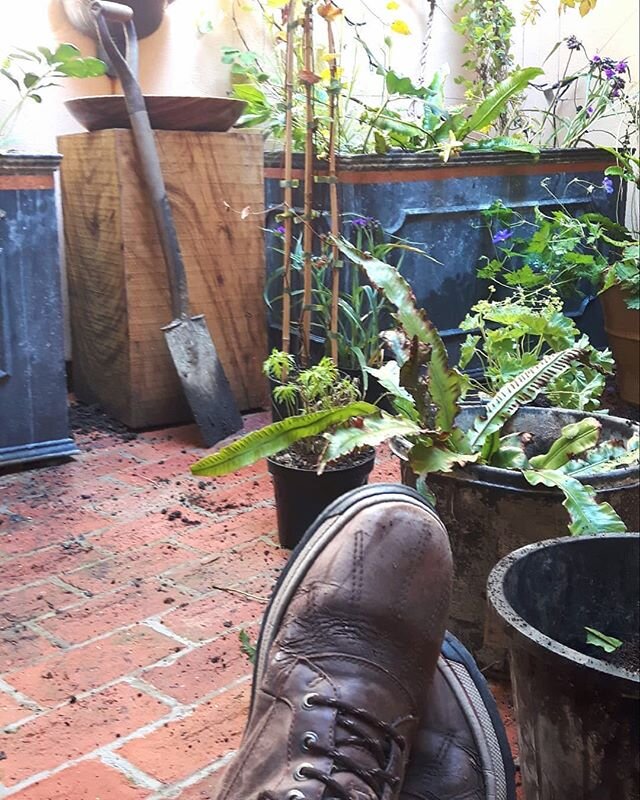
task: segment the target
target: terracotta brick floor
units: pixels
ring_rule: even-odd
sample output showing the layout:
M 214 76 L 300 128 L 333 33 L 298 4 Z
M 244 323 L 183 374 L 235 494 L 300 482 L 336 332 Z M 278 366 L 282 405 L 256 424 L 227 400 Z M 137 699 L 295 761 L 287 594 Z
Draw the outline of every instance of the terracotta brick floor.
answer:
M 193 425 L 130 436 L 86 430 L 75 437 L 82 454 L 65 464 L 0 475 L 0 747 L 0 796 L 29 800 L 208 800 L 242 733 L 250 683 L 250 664 L 240 648 L 239 633 L 243 628 L 255 640 L 270 590 L 288 555 L 278 547 L 270 482 L 264 463 L 223 479 L 201 480 L 189 475 L 188 466 L 203 454 Z M 373 480 L 398 480 L 397 467 L 388 454 L 380 454 Z M 503 714 L 512 721 L 508 694 L 497 687 Z M 265 424 L 264 413 L 246 417 L 246 430 Z

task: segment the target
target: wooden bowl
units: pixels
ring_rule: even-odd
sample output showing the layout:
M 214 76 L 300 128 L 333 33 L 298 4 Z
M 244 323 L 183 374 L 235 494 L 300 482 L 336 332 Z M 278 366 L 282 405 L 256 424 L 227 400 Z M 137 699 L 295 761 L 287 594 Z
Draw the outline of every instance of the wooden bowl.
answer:
M 233 98 L 165 96 L 147 95 L 145 99 L 152 128 L 162 130 L 210 131 L 223 132 L 229 130 L 240 117 L 246 104 L 242 101 Z M 65 105 L 74 118 L 89 131 L 93 131 L 111 128 L 131 128 L 123 95 L 101 95 L 75 98 L 66 101 Z

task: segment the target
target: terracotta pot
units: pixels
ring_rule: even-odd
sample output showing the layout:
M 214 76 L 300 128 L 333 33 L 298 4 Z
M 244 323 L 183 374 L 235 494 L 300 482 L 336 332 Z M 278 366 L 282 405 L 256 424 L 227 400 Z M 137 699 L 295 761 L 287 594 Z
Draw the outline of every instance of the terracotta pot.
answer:
M 640 405 L 640 312 L 626 306 L 624 293 L 619 286 L 615 286 L 602 294 L 601 298 L 605 320 L 605 328 L 609 342 L 616 364 L 616 375 L 618 388 L 621 398 L 626 402 L 636 405 Z

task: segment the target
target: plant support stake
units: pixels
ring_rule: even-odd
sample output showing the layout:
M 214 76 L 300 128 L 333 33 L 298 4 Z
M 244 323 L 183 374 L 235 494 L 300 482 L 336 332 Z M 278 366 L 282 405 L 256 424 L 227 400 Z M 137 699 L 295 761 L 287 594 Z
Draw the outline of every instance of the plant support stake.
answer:
M 295 14 L 295 6 L 296 0 L 289 0 L 286 12 L 286 44 L 285 67 L 285 112 L 284 153 L 284 232 L 283 255 L 283 287 L 282 310 L 282 350 L 286 353 L 290 353 L 291 305 L 291 257 L 292 245 L 293 211 L 292 126 L 294 50 L 294 33 L 296 25 Z
M 331 18 L 327 15 L 327 32 L 330 63 L 329 114 L 329 189 L 331 230 L 332 236 L 336 237 L 340 235 L 337 181 L 336 152 L 336 144 L 338 121 L 338 105 L 339 77 L 336 48 Z M 338 360 L 338 311 L 340 271 L 339 251 L 337 245 L 332 244 L 332 284 L 330 330 L 331 357 L 337 366 Z
M 315 79 L 313 68 L 313 2 L 306 0 L 305 5 L 303 37 L 304 69 L 302 79 L 305 86 L 305 96 L 306 100 L 305 113 L 306 132 L 304 170 L 304 213 L 303 254 L 304 272 L 302 322 L 302 350 L 301 359 L 304 366 L 308 365 L 310 356 L 311 308 L 312 298 L 312 255 L 314 231 L 313 226 L 313 192 L 314 170 L 314 125 L 313 86 Z

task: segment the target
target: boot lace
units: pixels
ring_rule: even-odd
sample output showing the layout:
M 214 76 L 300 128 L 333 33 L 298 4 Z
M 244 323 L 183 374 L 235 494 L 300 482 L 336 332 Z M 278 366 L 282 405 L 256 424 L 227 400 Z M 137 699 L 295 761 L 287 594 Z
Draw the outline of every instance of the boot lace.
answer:
M 386 786 L 395 788 L 401 779 L 388 773 L 385 768 L 389 745 L 393 740 L 401 750 L 405 749 L 405 739 L 394 730 L 393 726 L 378 719 L 367 711 L 336 699 L 312 693 L 305 698 L 304 704 L 329 707 L 337 711 L 336 724 L 346 735 L 336 738 L 334 747 L 329 748 L 310 738 L 306 740 L 305 747 L 308 752 L 330 758 L 333 762 L 333 768 L 330 774 L 310 765 L 302 765 L 297 772 L 297 776 L 316 780 L 324 784 L 331 793 L 326 800 L 352 800 L 351 794 L 332 777 L 339 773 L 349 773 L 359 778 L 368 787 L 374 791 L 377 798 L 381 798 Z M 345 746 L 357 747 L 372 754 L 378 766 L 373 768 L 365 768 L 353 758 L 340 751 Z M 278 800 L 270 791 L 260 793 L 258 800 Z M 362 727 L 363 723 L 379 732 L 379 736 L 375 738 Z M 293 791 L 289 793 L 292 798 L 304 798 L 303 792 Z

